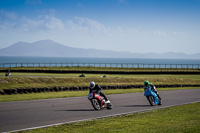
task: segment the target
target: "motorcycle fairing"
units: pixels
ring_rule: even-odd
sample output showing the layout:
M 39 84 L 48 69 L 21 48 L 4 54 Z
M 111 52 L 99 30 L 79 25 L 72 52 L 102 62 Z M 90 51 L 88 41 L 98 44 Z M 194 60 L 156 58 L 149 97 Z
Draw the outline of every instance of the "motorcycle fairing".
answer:
M 146 89 L 145 88 L 144 94 L 146 97 L 153 96 L 154 98 L 154 102 L 155 104 L 159 104 L 159 101 L 157 97 L 157 94 L 151 90 L 151 87 L 150 87 Z

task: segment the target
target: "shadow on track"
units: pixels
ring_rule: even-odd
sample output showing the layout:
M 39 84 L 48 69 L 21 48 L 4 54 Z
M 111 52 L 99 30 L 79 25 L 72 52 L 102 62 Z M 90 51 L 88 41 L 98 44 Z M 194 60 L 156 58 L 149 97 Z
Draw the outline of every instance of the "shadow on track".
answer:
M 97 111 L 93 109 L 73 109 L 71 110 L 54 110 L 57 111 Z
M 123 106 L 119 106 L 122 107 L 152 107 L 149 105 L 125 105 Z

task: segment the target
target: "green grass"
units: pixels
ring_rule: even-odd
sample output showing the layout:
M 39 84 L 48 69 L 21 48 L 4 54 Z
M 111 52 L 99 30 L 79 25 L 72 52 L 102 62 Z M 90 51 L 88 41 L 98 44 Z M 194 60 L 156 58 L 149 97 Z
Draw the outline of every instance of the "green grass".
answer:
M 190 71 L 199 72 L 200 70 L 198 69 L 182 69 L 170 68 L 164 69 L 166 68 L 124 68 L 108 67 L 14 67 L 10 68 L 0 68 L 0 70 L 6 70 L 10 69 L 12 73 L 12 70 L 68 70 L 85 71 Z
M 200 80 L 200 75 L 162 75 L 164 74 L 156 75 L 145 75 L 129 74 L 105 74 L 107 77 L 112 78 L 116 77 L 123 78 L 156 78 L 154 77 L 161 78 L 177 78 L 182 79 L 180 78 L 187 79 L 191 79 Z M 71 77 L 78 78 L 81 73 L 66 74 L 52 73 L 21 73 L 13 72 L 11 77 Z M 86 77 L 93 78 L 99 78 L 105 75 L 103 74 L 86 74 L 85 73 Z M 0 78 L 6 77 L 3 75 L 5 75 L 4 73 L 0 73 Z
M 106 78 L 101 78 L 102 74 L 86 74 L 86 78 L 83 78 L 77 77 L 81 74 L 56 74 L 36 73 L 12 73 L 12 76 L 8 77 L 6 77 L 2 75 L 4 73 L 0 73 L 0 90 L 3 89 L 22 88 L 43 87 L 57 87 L 84 86 L 88 86 L 89 82 L 94 81 L 99 84 L 102 85 L 143 85 L 144 80 L 148 80 L 155 85 L 162 84 L 200 84 L 200 75 L 130 75 L 110 74 L 106 75 Z
M 56 92 L 38 93 L 34 93 L 22 94 L 4 95 L 0 95 L 0 102 L 6 102 L 19 101 L 32 100 L 47 99 L 60 98 L 75 97 L 79 97 L 83 96 L 87 97 L 88 93 L 88 91 L 78 91 L 78 94 L 77 91 L 64 91 L 62 92 Z M 142 87 L 141 89 L 125 89 L 107 90 L 103 90 L 103 92 L 107 95 L 114 94 L 118 94 L 135 93 L 140 93 L 144 91 Z M 158 91 L 178 90 L 189 89 L 199 89 L 196 87 L 182 87 L 180 88 L 157 88 Z
M 24 132 L 29 133 L 38 133 L 36 132 L 45 133 L 77 133 L 81 132 L 86 133 L 94 133 L 92 132 L 99 133 L 111 133 L 115 132 L 120 133 L 146 133 L 144 132 L 153 133 L 199 133 L 200 131 L 200 103 L 192 103 L 194 104 L 190 104 L 162 109 L 158 109 L 150 111 L 145 112 L 141 112 L 127 115 L 117 116 L 108 118 L 100 119 L 96 119 L 88 121 L 79 122 L 62 125 L 45 128 L 26 131 L 22 131 Z

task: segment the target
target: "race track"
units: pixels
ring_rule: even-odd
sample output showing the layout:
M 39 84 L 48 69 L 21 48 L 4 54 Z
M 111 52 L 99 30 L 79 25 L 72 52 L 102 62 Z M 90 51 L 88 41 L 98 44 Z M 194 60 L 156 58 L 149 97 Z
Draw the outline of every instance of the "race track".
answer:
M 82 97 L 68 98 L 45 100 L 37 100 L 29 101 L 0 103 L 0 132 L 4 132 L 22 130 L 29 128 L 34 128 L 43 127 L 71 122 L 91 119 L 96 118 L 100 118 L 115 115 L 125 114 L 127 113 L 143 111 L 152 109 L 161 108 L 172 106 L 185 104 L 195 102 L 200 102 L 200 89 L 193 89 L 191 90 L 183 90 L 167 91 L 163 91 L 159 92 L 161 97 L 163 101 L 163 105 L 159 106 L 150 106 L 147 100 L 142 93 L 121 94 L 113 95 L 107 95 L 109 99 L 113 104 L 114 106 L 112 110 L 106 110 L 106 109 L 99 111 L 95 111 L 87 97 Z

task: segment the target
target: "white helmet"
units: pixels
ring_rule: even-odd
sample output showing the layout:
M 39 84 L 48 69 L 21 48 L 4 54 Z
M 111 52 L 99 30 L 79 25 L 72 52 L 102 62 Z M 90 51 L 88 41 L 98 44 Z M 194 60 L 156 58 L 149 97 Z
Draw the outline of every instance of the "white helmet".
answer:
M 89 82 L 91 83 L 89 84 L 92 90 L 95 86 L 95 82 L 91 81 L 93 82 Z

